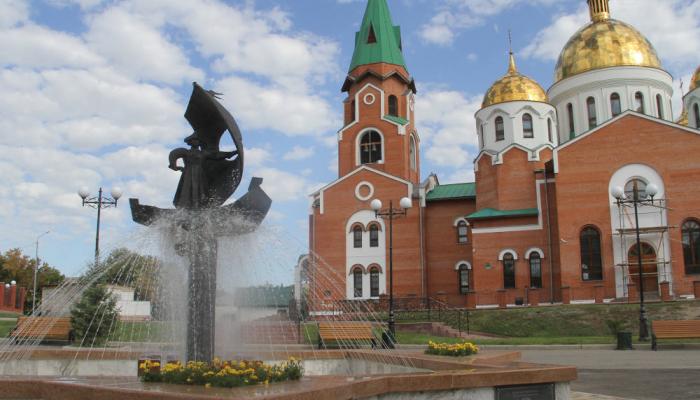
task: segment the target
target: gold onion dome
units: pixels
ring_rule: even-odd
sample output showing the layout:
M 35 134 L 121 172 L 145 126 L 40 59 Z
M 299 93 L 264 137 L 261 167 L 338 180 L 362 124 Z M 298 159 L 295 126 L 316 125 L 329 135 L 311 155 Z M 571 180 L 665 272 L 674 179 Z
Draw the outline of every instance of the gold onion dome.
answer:
M 585 72 L 598 69 L 621 66 L 638 66 L 662 69 L 661 63 L 656 51 L 651 43 L 635 28 L 625 23 L 610 18 L 608 0 L 588 0 L 592 22 L 582 28 L 570 38 L 560 54 L 555 71 L 555 82 Z
M 486 93 L 482 104 L 482 108 L 501 103 L 513 101 L 524 101 L 547 102 L 547 96 L 543 88 L 535 81 L 519 73 L 517 70 L 513 53 L 511 51 L 510 56 L 509 68 L 507 74 L 493 84 Z
M 699 87 L 700 87 L 700 67 L 698 67 L 693 76 L 691 80 L 690 86 L 690 90 L 688 91 L 692 91 Z

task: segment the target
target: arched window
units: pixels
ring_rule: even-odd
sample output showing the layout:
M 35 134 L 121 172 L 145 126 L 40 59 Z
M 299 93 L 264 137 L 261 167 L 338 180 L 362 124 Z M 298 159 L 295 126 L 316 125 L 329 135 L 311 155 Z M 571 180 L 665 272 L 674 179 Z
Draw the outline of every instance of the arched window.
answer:
M 595 227 L 586 227 L 581 231 L 580 238 L 580 242 L 582 277 L 583 281 L 602 280 L 602 263 L 601 250 L 600 233 Z
M 379 269 L 376 267 L 372 267 L 370 270 L 370 297 L 378 297 L 379 295 Z
M 362 164 L 375 163 L 382 161 L 382 140 L 381 135 L 377 132 L 372 130 L 364 133 L 360 141 L 360 159 Z
M 695 220 L 687 220 L 682 226 L 682 241 L 684 258 L 685 270 L 686 274 L 700 274 L 700 223 Z
M 504 122 L 503 118 L 499 116 L 495 119 L 496 141 L 500 141 L 504 140 Z
M 363 295 L 362 280 L 363 276 L 362 269 L 358 267 L 356 267 L 353 271 L 353 281 L 354 297 L 357 298 L 361 298 Z
M 529 259 L 530 269 L 530 287 L 535 288 L 542 288 L 542 278 L 541 261 L 541 257 L 539 253 L 534 250 L 530 255 Z
M 353 229 L 353 236 L 354 248 L 362 248 L 362 238 L 363 232 L 361 227 L 356 225 Z
M 503 256 L 503 262 L 504 284 L 504 288 L 515 288 L 515 261 L 514 257 L 512 253 L 508 253 Z
M 618 93 L 612 93 L 610 97 L 611 111 L 613 117 L 615 117 L 621 114 L 622 110 L 620 96 Z
M 549 117 L 547 121 L 548 133 L 548 138 L 549 142 L 553 144 L 553 134 L 552 121 Z
M 588 97 L 587 102 L 586 100 L 587 105 L 588 119 L 589 129 L 594 129 L 597 125 L 597 116 L 595 100 L 593 97 Z
M 567 106 L 567 111 L 569 127 L 569 131 L 570 139 L 573 139 L 575 136 L 575 132 L 574 113 L 573 106 L 570 102 Z
M 466 222 L 462 220 L 458 222 L 457 227 L 457 235 L 458 243 L 462 244 L 468 242 L 468 226 Z
M 416 144 L 415 137 L 411 134 L 409 146 L 410 168 L 413 170 L 417 170 L 417 157 Z
M 533 120 L 531 115 L 527 113 L 525 114 L 524 114 L 522 118 L 523 130 L 523 137 L 526 138 L 534 138 Z
M 377 224 L 371 224 L 369 228 L 370 243 L 370 247 L 378 247 L 379 245 L 379 228 Z
M 656 97 L 657 109 L 658 113 L 658 117 L 662 119 L 664 118 L 664 114 L 662 96 L 659 94 L 657 94 Z
M 469 266 L 466 264 L 460 264 L 458 269 L 459 275 L 459 285 L 461 294 L 468 294 L 470 287 L 469 283 L 470 279 L 469 274 Z
M 635 199 L 635 189 L 637 194 L 637 200 L 642 200 L 647 197 L 646 192 L 647 182 L 638 178 L 634 178 L 630 180 L 625 184 L 625 194 L 627 199 Z
M 640 112 L 638 113 L 643 113 L 645 112 L 644 103 L 644 97 L 642 93 L 640 92 L 636 92 L 635 95 L 635 111 Z
M 700 129 L 700 106 L 696 103 L 694 106 L 695 122 L 696 128 Z
M 388 110 L 389 115 L 394 116 L 398 116 L 398 100 L 396 96 L 391 94 L 388 98 L 388 106 L 389 112 Z

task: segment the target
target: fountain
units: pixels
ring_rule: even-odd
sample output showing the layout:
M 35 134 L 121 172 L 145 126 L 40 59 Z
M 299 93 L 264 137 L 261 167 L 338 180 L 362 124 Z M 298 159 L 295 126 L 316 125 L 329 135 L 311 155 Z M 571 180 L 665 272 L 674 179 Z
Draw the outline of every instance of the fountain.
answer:
M 18 328 L 0 346 L 0 399 L 29 398 L 47 400 L 151 398 L 164 399 L 188 398 L 205 400 L 262 398 L 271 399 L 305 398 L 330 399 L 371 398 L 385 400 L 398 398 L 415 399 L 436 398 L 568 400 L 569 382 L 577 378 L 575 368 L 520 363 L 518 352 L 490 351 L 455 359 L 429 355 L 416 348 L 374 349 L 372 340 L 338 341 L 336 349 L 316 350 L 319 324 L 367 323 L 377 339 L 386 333 L 384 310 L 377 303 L 351 300 L 331 301 L 322 293 L 343 290 L 346 277 L 335 274 L 316 253 L 307 256 L 310 287 L 295 294 L 296 300 L 317 313 L 290 312 L 288 317 L 252 315 L 234 318 L 222 311 L 242 308 L 230 291 L 261 283 L 259 272 L 271 267 L 274 274 L 291 276 L 291 269 L 279 270 L 285 255 L 304 253 L 308 244 L 289 245 L 298 236 L 260 225 L 271 207 L 271 200 L 261 188 L 262 178 L 252 178 L 247 193 L 231 203 L 226 203 L 242 180 L 244 150 L 241 134 L 232 115 L 217 101 L 217 94 L 195 84 L 185 116 L 195 131 L 184 140 L 189 147 L 171 151 L 169 167 L 182 173 L 171 210 L 141 204 L 138 199 L 130 199 L 133 221 L 146 227 L 125 240 L 144 247 L 111 263 L 101 260 L 75 282 L 65 282 L 52 297 L 44 299 L 35 312 L 32 332 Z M 66 318 L 66 309 L 90 287 L 95 285 L 103 275 L 111 274 L 111 285 L 124 285 L 144 270 L 151 271 L 143 285 L 146 292 L 156 287 L 154 298 L 166 304 L 165 311 L 149 320 L 129 325 L 98 305 L 90 321 L 110 339 L 99 345 L 76 336 L 74 344 L 63 347 L 45 346 L 45 339 L 57 317 Z M 263 360 L 269 365 L 280 365 L 293 356 L 305 371 L 300 380 L 243 386 L 234 389 L 140 381 L 137 377 L 139 365 L 171 366 L 180 360 L 210 362 L 216 354 L 225 358 Z M 221 290 L 217 305 L 217 267 L 224 260 L 235 268 L 220 268 Z M 221 144 L 227 131 L 236 149 L 222 152 Z M 226 338 L 215 347 L 216 327 Z M 221 320 L 217 325 L 216 306 Z M 150 257 L 140 256 L 143 249 Z
M 173 203 L 176 209 L 163 209 L 139 204 L 139 199 L 130 199 L 133 221 L 143 225 L 155 225 L 173 231 L 178 240 L 173 244 L 178 255 L 189 260 L 188 277 L 188 303 L 186 355 L 188 361 L 209 361 L 213 359 L 215 344 L 216 275 L 218 247 L 218 238 L 249 232 L 261 223 L 271 206 L 271 200 L 260 187 L 262 178 L 253 178 L 246 194 L 232 204 L 223 205 L 238 187 L 242 177 L 244 150 L 240 131 L 233 117 L 217 100 L 217 93 L 205 90 L 195 82 L 193 90 L 185 116 L 195 132 L 184 140 L 191 148 L 179 148 L 172 151 L 169 157 L 169 168 L 182 172 Z M 220 151 L 220 143 L 223 135 L 228 130 L 236 149 L 229 152 Z M 183 160 L 183 167 L 178 164 L 178 160 Z

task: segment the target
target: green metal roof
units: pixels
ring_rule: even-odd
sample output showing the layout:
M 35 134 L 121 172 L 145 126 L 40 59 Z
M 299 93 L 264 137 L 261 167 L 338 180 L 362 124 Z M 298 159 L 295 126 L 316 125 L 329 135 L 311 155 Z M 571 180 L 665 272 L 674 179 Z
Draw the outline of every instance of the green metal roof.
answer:
M 360 65 L 364 65 L 382 62 L 406 67 L 402 51 L 401 36 L 400 27 L 394 26 L 391 17 L 386 0 L 368 0 L 367 6 L 360 30 L 356 33 L 355 40 L 355 47 L 349 71 L 351 71 Z M 373 33 L 373 40 L 370 40 L 371 36 L 370 33 Z
M 391 121 L 396 123 L 400 125 L 406 125 L 410 122 L 408 120 L 397 116 L 389 115 L 385 115 L 384 118 Z
M 507 217 L 535 216 L 537 216 L 539 213 L 538 209 L 536 208 L 513 210 L 499 210 L 492 208 L 485 208 L 478 211 L 467 216 L 466 218 L 471 220 L 478 219 L 502 218 Z
M 428 201 L 434 201 L 469 198 L 476 198 L 476 187 L 475 183 L 460 183 L 458 184 L 449 184 L 437 186 L 427 194 L 426 199 Z

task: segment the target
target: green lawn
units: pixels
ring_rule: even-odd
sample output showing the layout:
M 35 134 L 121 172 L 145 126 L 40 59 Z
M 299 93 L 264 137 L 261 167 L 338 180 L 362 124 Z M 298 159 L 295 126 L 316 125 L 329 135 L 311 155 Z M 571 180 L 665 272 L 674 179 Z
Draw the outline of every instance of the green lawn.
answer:
M 638 326 L 639 306 L 634 304 L 617 304 L 615 305 L 580 305 L 533 307 L 502 310 L 474 310 L 469 313 L 470 331 L 487 333 L 500 336 L 525 338 L 538 337 L 558 338 L 567 337 L 611 337 L 616 330 L 636 331 Z M 700 302 L 687 302 L 655 303 L 647 305 L 648 320 L 663 319 L 700 319 Z M 444 313 L 440 316 L 442 321 L 456 328 L 461 321 L 462 331 L 466 331 L 466 317 L 459 320 L 456 313 Z M 399 321 L 413 321 L 427 320 L 427 313 L 398 313 Z M 433 321 L 437 317 L 432 313 Z
M 17 313 L 5 312 L 0 312 L 0 318 L 16 318 L 21 315 Z
M 0 337 L 7 337 L 12 329 L 16 326 L 16 322 L 14 321 L 0 321 Z
M 115 328 L 114 326 L 109 341 L 136 342 L 155 342 L 168 341 L 169 337 L 168 333 L 168 329 L 170 329 L 170 324 L 156 321 L 149 321 L 145 322 L 118 322 Z

